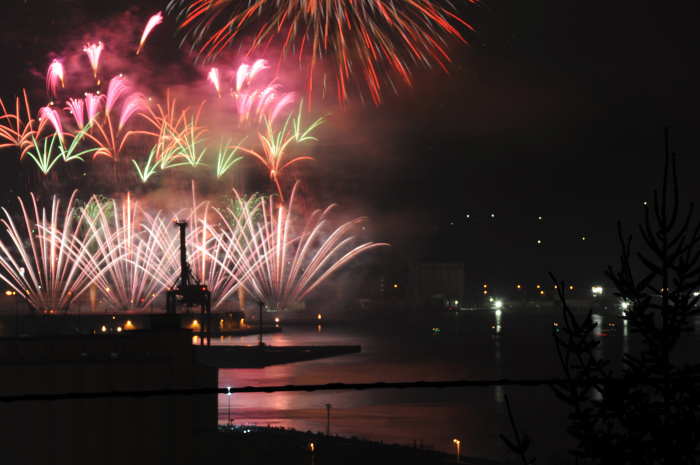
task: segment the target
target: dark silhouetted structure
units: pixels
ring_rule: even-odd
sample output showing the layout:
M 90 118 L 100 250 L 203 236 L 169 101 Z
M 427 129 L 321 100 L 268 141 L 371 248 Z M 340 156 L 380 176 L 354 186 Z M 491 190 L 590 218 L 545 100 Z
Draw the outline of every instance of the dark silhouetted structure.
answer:
M 179 280 L 166 292 L 166 313 L 175 313 L 179 296 L 179 303 L 184 306 L 188 307 L 201 306 L 202 319 L 206 321 L 207 345 L 210 345 L 211 321 L 211 294 L 206 285 L 201 284 L 192 274 L 190 266 L 187 260 L 186 237 L 186 228 L 188 223 L 184 220 L 173 223 L 180 229 L 180 250 L 181 272 Z M 204 338 L 202 337 L 199 342 L 203 344 Z

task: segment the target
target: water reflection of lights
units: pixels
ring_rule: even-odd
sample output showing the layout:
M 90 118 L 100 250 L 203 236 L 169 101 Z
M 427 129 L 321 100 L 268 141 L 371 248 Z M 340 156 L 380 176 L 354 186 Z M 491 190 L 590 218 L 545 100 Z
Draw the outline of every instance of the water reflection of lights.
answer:
M 495 325 L 492 326 L 492 331 L 494 336 L 498 336 L 500 335 L 502 330 L 501 319 L 502 313 L 500 309 L 498 309 L 494 312 L 495 314 L 496 320 Z

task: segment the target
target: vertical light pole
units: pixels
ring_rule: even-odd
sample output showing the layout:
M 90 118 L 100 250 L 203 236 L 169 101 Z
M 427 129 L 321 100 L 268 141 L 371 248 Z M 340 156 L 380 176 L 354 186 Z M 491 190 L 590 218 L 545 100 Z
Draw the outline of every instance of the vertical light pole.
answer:
M 262 326 L 262 313 L 264 302 L 260 301 L 258 302 L 259 308 L 259 345 L 261 346 L 263 345 L 262 338 L 263 331 Z
M 460 460 L 460 441 L 457 439 L 453 439 L 453 442 L 456 444 L 457 448 L 457 461 L 459 464 Z
M 330 412 L 332 405 L 330 404 L 326 404 L 327 414 L 327 425 L 326 436 L 329 436 L 330 424 Z

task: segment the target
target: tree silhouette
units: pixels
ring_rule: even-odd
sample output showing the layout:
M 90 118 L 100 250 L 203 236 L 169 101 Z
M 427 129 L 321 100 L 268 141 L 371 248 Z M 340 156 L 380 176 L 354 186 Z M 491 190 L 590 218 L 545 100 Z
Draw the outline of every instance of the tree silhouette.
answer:
M 562 332 L 553 331 L 559 358 L 569 384 L 554 389 L 558 397 L 571 407 L 569 432 L 578 440 L 578 449 L 572 452 L 578 457 L 590 459 L 603 464 L 692 464 L 698 461 L 700 436 L 700 363 L 681 364 L 678 359 L 678 343 L 685 332 L 690 331 L 689 319 L 700 312 L 696 292 L 700 287 L 700 225 L 693 225 L 693 203 L 685 215 L 681 214 L 675 154 L 669 156 L 667 132 L 662 190 L 654 193 L 653 207 L 645 206 L 645 222 L 638 227 L 643 246 L 641 251 L 633 252 L 631 235 L 625 238 L 620 223 L 618 229 L 622 252 L 618 270 L 610 266 L 605 273 L 617 289 L 616 295 L 625 303 L 626 311 L 621 317 L 632 332 L 638 333 L 643 344 L 639 354 L 624 353 L 622 377 L 615 378 L 608 361 L 599 357 L 592 350 L 600 343 L 592 337 L 596 324 L 592 321 L 591 310 L 582 322 L 578 322 L 566 303 L 563 283 L 556 282 L 565 317 Z

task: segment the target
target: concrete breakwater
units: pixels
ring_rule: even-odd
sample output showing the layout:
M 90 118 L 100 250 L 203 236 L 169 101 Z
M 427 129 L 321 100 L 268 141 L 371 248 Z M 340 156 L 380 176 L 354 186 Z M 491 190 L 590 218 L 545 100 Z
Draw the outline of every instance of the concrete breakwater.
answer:
M 250 346 L 231 346 L 218 345 L 214 346 L 195 346 L 195 360 L 199 363 L 218 368 L 263 368 L 267 366 L 283 364 L 360 352 L 362 347 L 358 345 L 349 345 L 337 346 L 333 345 L 323 346 L 268 346 L 264 345 Z

